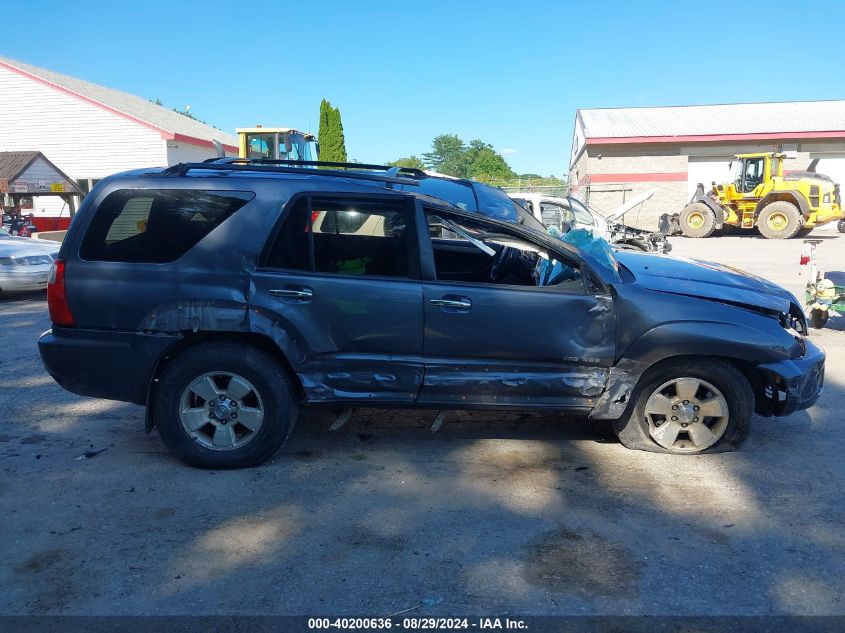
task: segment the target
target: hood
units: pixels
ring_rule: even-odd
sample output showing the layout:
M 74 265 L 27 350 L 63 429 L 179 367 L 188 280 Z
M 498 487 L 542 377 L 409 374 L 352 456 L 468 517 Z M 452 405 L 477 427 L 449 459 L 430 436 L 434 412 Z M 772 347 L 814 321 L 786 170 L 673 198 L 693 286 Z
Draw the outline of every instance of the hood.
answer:
M 59 243 L 39 242 L 23 238 L 19 239 L 11 238 L 13 239 L 0 239 L 0 257 L 18 257 L 50 254 L 48 255 L 58 254 L 60 247 Z
M 651 253 L 643 253 L 628 251 L 620 251 L 615 254 L 618 261 L 633 273 L 636 285 L 657 291 L 713 300 L 781 313 L 789 313 L 791 304 L 798 302 L 789 291 L 760 277 L 718 263 L 673 257 Z

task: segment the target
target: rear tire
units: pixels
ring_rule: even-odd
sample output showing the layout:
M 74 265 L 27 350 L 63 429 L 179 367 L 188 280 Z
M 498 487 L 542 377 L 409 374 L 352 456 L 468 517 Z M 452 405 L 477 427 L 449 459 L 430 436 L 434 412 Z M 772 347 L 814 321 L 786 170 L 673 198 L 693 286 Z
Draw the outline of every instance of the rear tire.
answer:
M 298 407 L 288 375 L 275 358 L 258 348 L 233 342 L 202 343 L 181 353 L 165 368 L 158 382 L 154 404 L 154 418 L 163 442 L 174 455 L 191 466 L 216 469 L 238 468 L 255 466 L 269 459 L 289 437 L 297 418 Z
M 809 317 L 810 325 L 815 329 L 820 329 L 824 327 L 828 320 L 829 316 L 829 311 L 815 308 L 811 309 Z
M 718 360 L 685 358 L 663 362 L 650 369 L 644 374 L 635 390 L 631 403 L 623 416 L 614 422 L 614 429 L 622 444 L 633 449 L 674 454 L 693 454 L 718 452 L 738 447 L 747 435 L 754 406 L 754 394 L 746 377 L 732 364 Z
M 845 233 L 845 219 L 838 221 L 837 226 L 838 232 L 843 233 Z
M 698 202 L 687 205 L 682 211 L 679 220 L 681 231 L 685 236 L 695 238 L 703 238 L 711 236 L 714 232 L 716 227 L 716 219 L 715 214 L 712 209 L 703 203 Z
M 803 227 L 803 218 L 797 206 L 789 202 L 783 201 L 775 201 L 765 206 L 760 213 L 757 220 L 757 225 L 760 233 L 769 239 L 788 239 L 794 237 Z

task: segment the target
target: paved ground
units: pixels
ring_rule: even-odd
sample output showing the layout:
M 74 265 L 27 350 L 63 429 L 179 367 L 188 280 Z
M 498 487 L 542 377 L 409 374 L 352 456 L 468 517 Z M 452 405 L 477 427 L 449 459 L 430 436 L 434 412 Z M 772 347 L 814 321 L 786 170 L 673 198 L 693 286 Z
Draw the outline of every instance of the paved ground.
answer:
M 844 460 L 845 318 L 830 319 L 829 328 L 812 335 L 829 353 L 826 393 L 815 408 L 777 421 L 755 418 L 750 439 L 740 452 L 698 457 L 675 457 L 627 451 L 597 428 L 556 417 L 461 414 L 432 437 L 430 413 L 362 414 L 334 434 L 325 415 L 306 414 L 284 450 L 262 468 L 233 472 L 195 471 L 170 458 L 156 434 L 144 436 L 141 407 L 75 397 L 60 390 L 42 370 L 34 340 L 49 325 L 42 296 L 0 301 L 0 417 L 0 518 L 4 545 L 0 565 L 0 613 L 148 614 L 333 614 L 386 615 L 420 605 L 414 614 L 845 614 Z M 675 239 L 675 253 L 723 261 L 757 272 L 800 293 L 804 283 L 797 275 L 801 243 L 735 237 L 695 241 Z M 825 266 L 842 269 L 842 239 L 831 233 L 820 252 Z M 93 458 L 79 459 L 87 450 L 104 450 Z

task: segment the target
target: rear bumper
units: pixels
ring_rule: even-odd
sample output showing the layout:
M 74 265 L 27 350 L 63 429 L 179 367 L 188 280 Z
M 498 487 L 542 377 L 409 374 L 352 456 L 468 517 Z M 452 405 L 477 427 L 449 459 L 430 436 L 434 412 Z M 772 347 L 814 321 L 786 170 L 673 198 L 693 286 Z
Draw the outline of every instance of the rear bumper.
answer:
M 170 335 L 104 331 L 55 327 L 38 338 L 38 346 L 45 368 L 61 387 L 79 395 L 145 404 L 148 387 L 157 363 L 166 350 L 181 337 Z
M 823 390 L 825 354 L 818 346 L 805 339 L 807 353 L 802 358 L 761 364 L 757 367 L 768 378 L 766 388 L 770 390 L 768 395 L 758 399 L 758 412 L 764 415 L 784 416 L 814 405 Z

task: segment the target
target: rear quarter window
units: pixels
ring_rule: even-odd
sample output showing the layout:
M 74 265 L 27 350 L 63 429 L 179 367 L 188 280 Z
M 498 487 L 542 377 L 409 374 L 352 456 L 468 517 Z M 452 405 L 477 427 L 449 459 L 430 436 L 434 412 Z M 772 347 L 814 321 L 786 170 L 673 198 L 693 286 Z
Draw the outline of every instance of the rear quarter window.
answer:
M 162 263 L 173 262 L 182 256 L 224 221 L 254 197 L 253 192 L 213 192 L 197 190 L 119 190 L 108 195 L 98 207 L 82 243 L 80 254 L 83 260 L 143 263 Z

